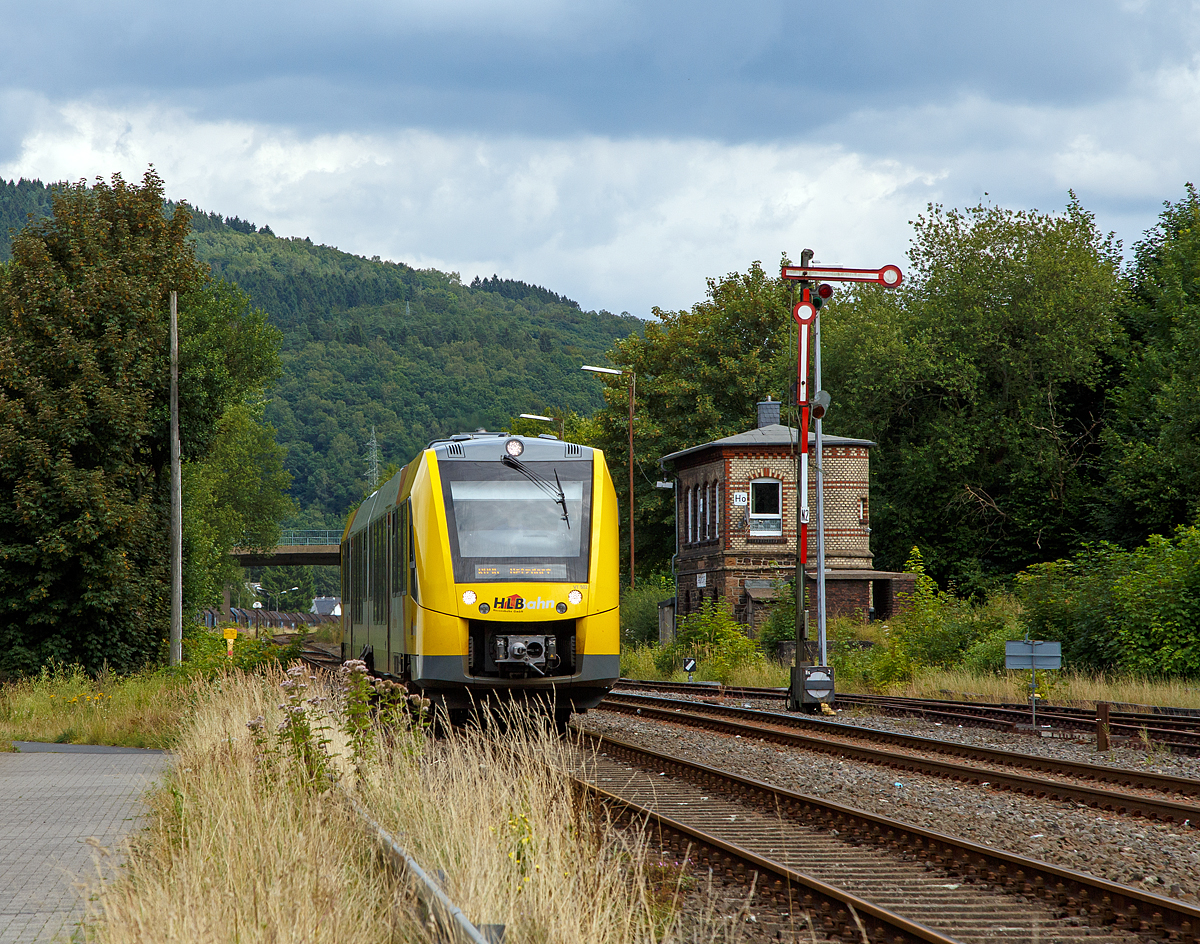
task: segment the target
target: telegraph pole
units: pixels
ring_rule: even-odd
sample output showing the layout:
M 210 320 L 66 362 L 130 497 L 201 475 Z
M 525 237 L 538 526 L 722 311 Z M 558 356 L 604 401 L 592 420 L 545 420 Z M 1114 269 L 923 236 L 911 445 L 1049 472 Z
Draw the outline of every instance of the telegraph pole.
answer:
M 170 291 L 170 304 L 169 344 L 170 350 L 170 436 L 171 488 L 171 605 L 170 628 L 170 664 L 177 665 L 182 662 L 182 526 L 181 471 L 178 396 L 178 336 L 177 291 Z

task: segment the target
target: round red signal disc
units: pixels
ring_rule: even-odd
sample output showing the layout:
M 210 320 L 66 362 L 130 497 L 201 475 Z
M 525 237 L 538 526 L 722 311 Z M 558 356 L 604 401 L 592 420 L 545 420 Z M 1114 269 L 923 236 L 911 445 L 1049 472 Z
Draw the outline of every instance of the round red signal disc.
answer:
M 886 265 L 879 270 L 879 283 L 887 287 L 896 287 L 900 285 L 902 281 L 902 273 L 898 266 L 892 265 Z
M 811 323 L 816 316 L 817 310 L 815 306 L 809 301 L 800 301 L 795 306 L 793 312 L 794 317 L 800 325 L 805 325 Z

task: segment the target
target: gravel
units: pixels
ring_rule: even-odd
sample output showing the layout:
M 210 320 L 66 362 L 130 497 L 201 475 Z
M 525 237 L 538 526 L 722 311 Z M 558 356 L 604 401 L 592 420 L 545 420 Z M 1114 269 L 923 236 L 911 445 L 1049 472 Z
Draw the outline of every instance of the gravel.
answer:
M 868 764 L 783 746 L 596 710 L 577 720 L 587 728 L 784 787 L 1083 872 L 1195 904 L 1200 898 L 1200 832 L 1196 828 L 1101 812 L 1076 803 L 1037 799 L 981 786 L 957 784 L 920 774 L 897 772 Z M 1104 757 L 1086 742 L 939 725 L 919 719 L 894 718 L 857 712 L 840 713 L 837 720 L 883 730 L 892 730 L 1027 753 L 1200 778 L 1200 758 L 1117 749 Z M 753 706 L 779 710 L 778 702 Z

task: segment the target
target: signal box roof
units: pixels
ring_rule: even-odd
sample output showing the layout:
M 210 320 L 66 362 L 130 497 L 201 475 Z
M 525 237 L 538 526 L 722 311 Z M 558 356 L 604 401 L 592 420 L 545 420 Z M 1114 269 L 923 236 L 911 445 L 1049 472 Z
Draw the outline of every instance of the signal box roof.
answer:
M 677 463 L 681 459 L 707 450 L 724 448 L 741 449 L 751 449 L 759 447 L 788 447 L 796 443 L 798 435 L 797 428 L 778 424 L 769 424 L 727 437 L 675 452 L 661 458 L 660 465 L 667 463 Z M 870 440 L 824 435 L 823 443 L 826 448 L 831 447 L 856 446 L 869 447 L 876 444 Z M 815 447 L 816 438 L 815 432 L 810 431 L 808 437 L 809 449 Z

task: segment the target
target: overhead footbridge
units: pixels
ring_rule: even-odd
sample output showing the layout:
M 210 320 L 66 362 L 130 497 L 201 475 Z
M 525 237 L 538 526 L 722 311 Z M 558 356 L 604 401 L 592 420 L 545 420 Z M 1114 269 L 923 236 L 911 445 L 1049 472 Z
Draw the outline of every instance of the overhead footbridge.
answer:
M 342 530 L 288 530 L 281 533 L 280 543 L 273 549 L 266 551 L 242 547 L 234 547 L 229 554 L 245 567 L 260 566 L 341 565 L 340 546 Z

